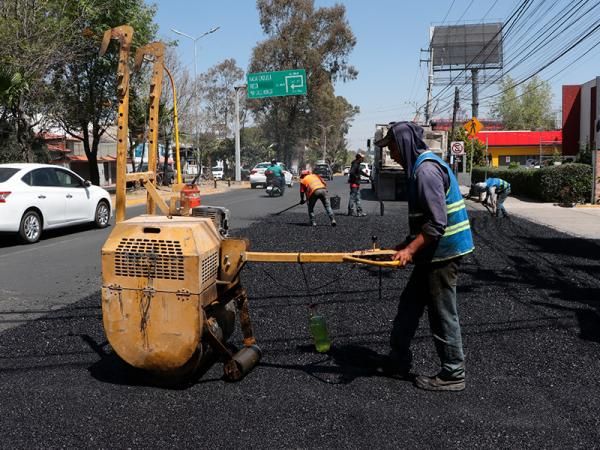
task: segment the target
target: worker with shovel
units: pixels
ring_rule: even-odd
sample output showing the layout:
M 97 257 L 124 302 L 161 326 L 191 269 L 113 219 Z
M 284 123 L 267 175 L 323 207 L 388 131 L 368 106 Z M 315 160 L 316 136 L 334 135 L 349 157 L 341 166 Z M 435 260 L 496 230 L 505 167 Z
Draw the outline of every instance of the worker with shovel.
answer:
M 457 305 L 456 290 L 459 264 L 463 255 L 470 253 L 474 249 L 468 216 L 458 183 L 450 167 L 439 157 L 429 150 L 423 139 L 423 129 L 412 122 L 396 122 L 391 124 L 385 137 L 375 143 L 379 147 L 389 147 L 392 158 L 404 167 L 409 177 L 409 224 L 410 234 L 403 243 L 399 244 L 393 259 L 404 265 L 414 262 L 415 267 L 401 296 L 391 335 L 391 351 L 384 370 L 409 379 L 412 361 L 410 345 L 426 306 L 436 350 L 441 363 L 441 370 L 434 376 L 417 376 L 414 380 L 416 386 L 421 389 L 441 391 L 459 391 L 465 389 L 465 371 L 462 341 Z
M 313 174 L 307 170 L 302 170 L 300 178 L 300 204 L 305 204 L 305 193 L 308 200 L 308 210 L 311 226 L 317 226 L 316 219 L 314 212 L 314 207 L 317 200 L 321 201 L 330 219 L 331 226 L 335 228 L 336 224 L 334 215 L 327 193 L 325 181 L 318 174 Z
M 482 202 L 485 205 L 489 203 L 492 209 L 492 214 L 499 218 L 508 217 L 506 210 L 504 207 L 504 203 L 511 191 L 511 184 L 504 180 L 499 178 L 488 178 L 485 182 L 481 182 L 476 184 L 477 189 L 481 192 L 485 192 L 486 194 Z

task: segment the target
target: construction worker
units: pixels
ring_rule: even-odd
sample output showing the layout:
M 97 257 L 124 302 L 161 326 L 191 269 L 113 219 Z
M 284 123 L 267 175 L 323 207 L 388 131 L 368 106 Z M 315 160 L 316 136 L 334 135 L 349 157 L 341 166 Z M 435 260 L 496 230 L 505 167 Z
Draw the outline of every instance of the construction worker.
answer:
M 504 207 L 504 202 L 511 192 L 511 184 L 504 180 L 499 178 L 488 178 L 485 182 L 477 183 L 477 186 L 480 192 L 485 192 L 486 195 L 483 201 L 484 205 L 489 203 L 492 208 L 492 212 L 499 218 L 506 217 L 508 216 Z
M 314 207 L 317 200 L 321 201 L 330 219 L 331 226 L 335 227 L 336 223 L 327 193 L 325 181 L 318 174 L 313 174 L 308 170 L 302 170 L 300 178 L 300 204 L 305 204 L 305 193 L 308 200 L 308 210 L 311 226 L 317 226 L 314 210 Z
M 267 180 L 268 183 L 271 179 L 271 176 L 277 182 L 279 187 L 281 191 L 281 195 L 284 195 L 286 185 L 285 180 L 285 176 L 282 167 L 278 164 L 276 159 L 273 159 L 270 166 L 265 170 L 265 175 L 268 179 Z M 271 172 L 268 174 L 267 176 L 267 172 Z
M 348 216 L 355 216 L 362 217 L 366 216 L 362 209 L 360 198 L 360 192 L 361 175 L 366 177 L 370 176 L 360 167 L 365 157 L 361 153 L 357 153 L 355 158 L 351 165 L 348 175 L 348 182 L 350 185 L 350 191 L 348 207 Z
M 465 367 L 461 333 L 457 308 L 456 289 L 460 259 L 474 249 L 468 216 L 458 183 L 450 167 L 438 156 L 429 150 L 423 139 L 423 128 L 411 122 L 396 122 L 391 124 L 386 136 L 375 143 L 379 147 L 389 147 L 392 158 L 404 167 L 409 177 L 409 224 L 410 234 L 397 248 L 393 258 L 403 266 L 413 262 L 415 267 L 405 288 L 401 295 L 391 334 L 391 350 L 384 370 L 411 379 L 412 354 L 409 347 L 426 306 L 436 350 L 441 363 L 441 369 L 435 376 L 417 376 L 414 380 L 415 385 L 421 389 L 441 391 L 459 391 L 465 389 Z

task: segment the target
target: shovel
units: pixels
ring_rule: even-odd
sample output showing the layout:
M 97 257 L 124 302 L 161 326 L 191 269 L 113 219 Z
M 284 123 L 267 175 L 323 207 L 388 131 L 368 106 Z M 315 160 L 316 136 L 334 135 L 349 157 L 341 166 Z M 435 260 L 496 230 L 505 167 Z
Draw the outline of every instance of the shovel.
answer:
M 282 213 L 287 211 L 301 204 L 300 202 L 297 203 L 287 208 L 276 213 L 271 214 L 274 216 L 282 214 Z

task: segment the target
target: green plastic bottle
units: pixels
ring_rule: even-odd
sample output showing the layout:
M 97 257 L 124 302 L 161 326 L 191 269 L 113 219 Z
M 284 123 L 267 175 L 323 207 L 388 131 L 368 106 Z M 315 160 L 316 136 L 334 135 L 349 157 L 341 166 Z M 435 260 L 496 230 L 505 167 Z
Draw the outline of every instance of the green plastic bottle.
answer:
M 316 305 L 311 305 L 310 308 L 309 327 L 317 352 L 324 353 L 328 352 L 331 346 L 331 342 L 328 333 L 325 318 L 317 312 Z

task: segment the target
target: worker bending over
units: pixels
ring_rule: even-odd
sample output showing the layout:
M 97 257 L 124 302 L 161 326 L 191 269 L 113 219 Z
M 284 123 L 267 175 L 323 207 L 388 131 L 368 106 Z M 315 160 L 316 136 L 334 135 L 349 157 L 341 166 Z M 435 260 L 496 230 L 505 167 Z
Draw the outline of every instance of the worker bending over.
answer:
M 477 183 L 480 191 L 486 193 L 483 203 L 489 203 L 492 209 L 492 212 L 499 218 L 508 216 L 504 207 L 504 202 L 511 192 L 511 184 L 504 180 L 499 178 L 488 178 L 485 182 Z
M 331 226 L 335 227 L 336 223 L 327 193 L 325 181 L 318 174 L 312 174 L 309 170 L 304 170 L 301 172 L 300 183 L 300 204 L 305 204 L 305 193 L 308 200 L 308 210 L 310 221 L 310 225 L 315 226 L 317 225 L 314 211 L 314 207 L 317 200 L 321 201 L 330 219 Z

